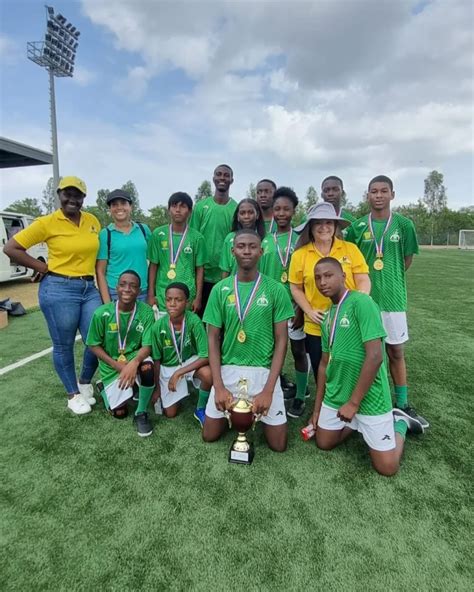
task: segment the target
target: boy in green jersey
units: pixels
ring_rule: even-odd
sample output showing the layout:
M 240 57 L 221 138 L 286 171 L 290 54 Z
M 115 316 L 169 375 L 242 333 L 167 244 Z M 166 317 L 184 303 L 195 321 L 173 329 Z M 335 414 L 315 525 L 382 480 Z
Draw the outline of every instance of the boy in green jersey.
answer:
M 200 318 L 195 314 L 187 309 L 190 294 L 187 286 L 179 282 L 173 282 L 166 288 L 166 302 L 167 314 L 156 321 L 152 329 L 152 356 L 155 362 L 155 390 L 152 397 L 154 404 L 160 398 L 164 415 L 169 418 L 173 418 L 177 415 L 179 408 L 179 402 L 188 395 L 187 380 L 192 380 L 195 387 L 199 389 L 198 402 L 194 416 L 203 426 L 204 418 L 204 412 L 212 382 L 208 359 L 208 351 L 206 331 Z
M 285 187 L 279 187 L 273 196 L 273 216 L 276 228 L 275 232 L 266 236 L 262 242 L 263 255 L 260 261 L 260 271 L 283 285 L 291 299 L 290 286 L 288 280 L 288 274 L 291 257 L 298 239 L 298 235 L 292 228 L 292 219 L 298 203 L 298 198 L 292 189 Z M 293 400 L 287 415 L 294 418 L 301 417 L 304 411 L 308 380 L 308 364 L 305 346 L 305 334 L 303 330 L 303 317 L 301 309 L 294 302 L 295 315 L 288 323 L 288 329 L 290 344 L 295 366 L 296 384 L 296 396 Z M 294 390 L 285 390 L 285 398 L 287 392 L 294 396 Z
M 256 200 L 262 210 L 266 233 L 273 233 L 276 228 L 273 215 L 273 204 L 274 194 L 277 189 L 276 183 L 269 179 L 261 179 L 256 186 Z
M 234 213 L 232 224 L 232 231 L 226 236 L 223 247 L 219 265 L 222 273 L 222 279 L 230 275 L 234 275 L 237 271 L 237 263 L 232 250 L 234 238 L 236 233 L 239 229 L 251 229 L 257 231 L 262 240 L 265 236 L 266 232 L 261 209 L 257 202 L 251 198 L 244 198 L 239 203 L 237 208 Z
M 201 317 L 205 309 L 210 292 L 213 287 L 221 278 L 221 272 L 219 264 L 225 238 L 231 230 L 232 219 L 238 203 L 229 196 L 229 190 L 233 180 L 233 172 L 230 166 L 223 164 L 216 168 L 213 175 L 213 182 L 215 186 L 215 192 L 213 196 L 199 200 L 195 205 L 189 225 L 205 236 L 208 259 L 204 267 L 204 280 L 201 309 L 199 313 Z
M 346 195 L 343 187 L 343 180 L 336 176 L 328 176 L 323 181 L 321 185 L 321 192 L 323 200 L 328 203 L 332 204 L 335 209 L 338 216 L 352 223 L 357 219 L 354 216 L 342 206 L 343 201 Z M 346 228 L 341 231 L 343 238 L 345 238 L 346 232 Z
M 392 476 L 398 471 L 404 446 L 404 441 L 407 430 L 419 434 L 424 431 L 419 421 L 392 407 L 387 373 L 384 359 L 383 340 L 386 335 L 377 306 L 370 296 L 363 293 L 349 290 L 345 287 L 345 275 L 339 262 L 335 258 L 327 257 L 319 260 L 315 267 L 315 281 L 320 292 L 331 299 L 333 304 L 322 323 L 322 358 L 318 370 L 316 402 L 311 421 L 316 431 L 316 444 L 320 449 L 330 450 L 342 442 L 354 431 L 360 432 L 368 446 L 373 467 L 379 473 L 386 476 Z
M 139 399 L 134 419 L 138 435 L 144 437 L 151 435 L 153 430 L 148 418 L 147 408 L 154 389 L 154 378 L 153 363 L 150 357 L 151 345 L 151 331 L 154 321 L 153 311 L 146 303 L 137 300 L 140 293 L 140 277 L 134 270 L 128 270 L 120 274 L 116 289 L 119 300 L 104 304 L 96 310 L 91 321 L 86 343 L 99 360 L 99 371 L 104 387 L 102 394 L 106 408 L 118 417 L 123 417 L 127 402 L 133 395 L 133 386 L 137 381 L 139 385 Z
M 283 452 L 287 445 L 287 425 L 283 394 L 280 384 L 279 377 L 286 353 L 288 335 L 287 322 L 294 314 L 290 298 L 286 290 L 281 284 L 258 272 L 257 266 L 262 253 L 260 236 L 253 230 L 240 230 L 236 233 L 233 249 L 238 265 L 237 274 L 221 280 L 212 290 L 203 320 L 208 326 L 209 360 L 214 384 L 207 405 L 202 438 L 208 442 L 218 440 L 226 428 L 225 411 L 231 409 L 240 381 L 245 380 L 248 386 L 248 392 L 253 404 L 253 411 L 257 416 L 262 415 L 265 436 L 270 449 Z
M 368 263 L 371 283 L 371 295 L 382 312 L 382 318 L 387 337 L 385 341 L 389 362 L 389 367 L 395 390 L 396 406 L 410 416 L 419 420 L 426 429 L 430 424 L 408 404 L 407 376 L 403 344 L 408 341 L 406 273 L 412 262 L 413 255 L 418 253 L 418 245 L 415 228 L 412 221 L 398 213 L 391 211 L 391 202 L 395 196 L 392 180 L 384 175 L 380 175 L 371 180 L 368 187 L 368 200 L 370 207 L 370 213 L 354 222 L 347 231 L 346 240 L 356 243 Z
M 148 244 L 149 273 L 148 278 L 148 304 L 157 306 L 160 312 L 160 316 L 166 315 L 165 294 L 166 287 L 172 282 L 178 281 L 184 283 L 189 287 L 191 307 L 194 312 L 200 310 L 202 301 L 204 266 L 207 262 L 207 255 L 202 234 L 187 224 L 192 211 L 193 202 L 190 196 L 183 192 L 178 192 L 171 195 L 168 202 L 168 211 L 172 223 L 155 229 Z

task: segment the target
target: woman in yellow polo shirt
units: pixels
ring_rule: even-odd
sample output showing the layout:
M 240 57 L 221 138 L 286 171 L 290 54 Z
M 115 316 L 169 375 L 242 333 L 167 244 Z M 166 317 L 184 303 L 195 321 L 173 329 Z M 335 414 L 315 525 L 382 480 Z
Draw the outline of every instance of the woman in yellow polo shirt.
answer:
M 337 214 L 332 204 L 324 202 L 315 206 L 311 209 L 305 222 L 295 229 L 300 235 L 290 262 L 289 275 L 290 288 L 294 300 L 304 312 L 304 330 L 306 334 L 306 350 L 310 357 L 314 375 L 316 381 L 318 368 L 321 357 L 321 324 L 327 311 L 331 305 L 331 300 L 320 293 L 316 286 L 314 274 L 315 265 L 322 257 L 334 257 L 340 262 L 346 275 L 346 287 L 352 290 L 357 290 L 369 294 L 371 286 L 369 276 L 369 270 L 363 255 L 355 245 L 340 239 L 336 235 L 336 231 L 350 225 L 349 221 L 345 220 Z
M 46 320 L 53 344 L 53 360 L 55 368 L 67 392 L 69 409 L 76 414 L 84 414 L 91 411 L 91 405 L 95 403 L 91 381 L 98 364 L 96 356 L 86 347 L 78 385 L 74 360 L 74 346 L 77 329 L 85 342 L 93 311 L 103 303 L 94 283 L 95 264 L 99 243 L 100 224 L 95 216 L 81 210 L 87 189 L 84 182 L 76 177 L 64 177 L 58 187 L 60 208 L 51 214 L 39 218 L 8 241 L 4 248 L 5 254 L 19 263 L 36 271 L 41 278 L 39 290 L 39 303 Z M 44 241 L 48 247 L 48 263 L 41 262 L 27 254 L 26 249 Z

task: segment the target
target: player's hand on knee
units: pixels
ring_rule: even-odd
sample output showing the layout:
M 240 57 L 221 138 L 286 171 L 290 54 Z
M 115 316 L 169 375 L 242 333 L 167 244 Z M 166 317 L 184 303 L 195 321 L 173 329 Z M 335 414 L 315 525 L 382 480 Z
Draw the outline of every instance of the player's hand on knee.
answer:
M 347 422 L 351 422 L 358 410 L 358 405 L 357 405 L 351 401 L 349 401 L 338 409 L 337 415 L 342 421 Z
M 174 372 L 170 379 L 169 378 L 168 387 L 169 391 L 175 392 L 177 388 L 177 384 L 181 377 L 180 373 L 178 372 Z
M 272 392 L 266 391 L 265 390 L 260 393 L 254 397 L 253 402 L 253 411 L 255 415 L 261 415 L 266 416 L 271 405 L 272 401 Z
M 233 399 L 232 395 L 229 390 L 224 388 L 220 389 L 215 389 L 215 404 L 217 409 L 222 412 L 226 411 L 231 409 L 232 405 Z
M 125 389 L 130 387 L 134 384 L 137 374 L 138 365 L 136 361 L 133 360 L 124 365 L 120 373 L 119 380 L 119 389 Z

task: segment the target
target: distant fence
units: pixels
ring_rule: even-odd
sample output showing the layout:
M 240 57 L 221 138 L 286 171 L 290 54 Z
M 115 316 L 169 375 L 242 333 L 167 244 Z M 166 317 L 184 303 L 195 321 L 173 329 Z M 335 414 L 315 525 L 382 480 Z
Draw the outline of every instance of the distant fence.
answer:
M 432 244 L 438 246 L 458 246 L 459 242 L 459 232 L 444 232 L 444 233 L 433 234 L 433 242 L 431 239 L 431 235 L 426 233 L 418 234 L 418 240 L 421 245 L 430 245 Z

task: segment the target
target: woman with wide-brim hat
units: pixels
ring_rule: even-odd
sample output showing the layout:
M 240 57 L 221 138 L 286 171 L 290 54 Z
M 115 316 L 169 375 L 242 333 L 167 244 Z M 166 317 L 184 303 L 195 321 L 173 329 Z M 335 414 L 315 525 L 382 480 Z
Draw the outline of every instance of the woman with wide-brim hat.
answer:
M 97 358 L 89 349 L 85 348 L 79 381 L 76 376 L 74 357 L 74 346 L 77 329 L 85 342 L 93 312 L 102 302 L 94 281 L 95 265 L 99 242 L 100 223 L 92 214 L 81 211 L 87 190 L 84 181 L 74 176 L 61 178 L 57 191 L 61 207 L 51 214 L 40 217 L 8 241 L 4 248 L 5 254 L 19 263 L 36 271 L 40 278 L 39 303 L 46 320 L 53 344 L 53 364 L 66 390 L 68 398 L 67 406 L 74 413 L 79 415 L 91 412 L 91 405 L 95 403 L 91 381 L 98 364 Z M 48 247 L 48 263 L 41 262 L 28 254 L 26 249 L 44 241 Z
M 336 235 L 337 230 L 347 227 L 350 223 L 337 214 L 333 206 L 329 203 L 322 202 L 316 205 L 309 211 L 307 220 L 294 230 L 301 233 L 291 259 L 289 274 L 290 289 L 294 300 L 304 312 L 304 328 L 306 335 L 306 350 L 310 357 L 314 375 L 316 380 L 319 363 L 321 358 L 321 326 L 326 312 L 331 304 L 330 299 L 322 295 L 316 287 L 314 269 L 317 262 L 324 257 L 333 257 L 340 262 L 346 275 L 346 285 L 348 289 L 369 293 L 371 287 L 368 267 L 360 250 L 353 244 L 340 239 Z M 304 401 L 297 404 L 302 408 L 300 416 L 304 409 Z

